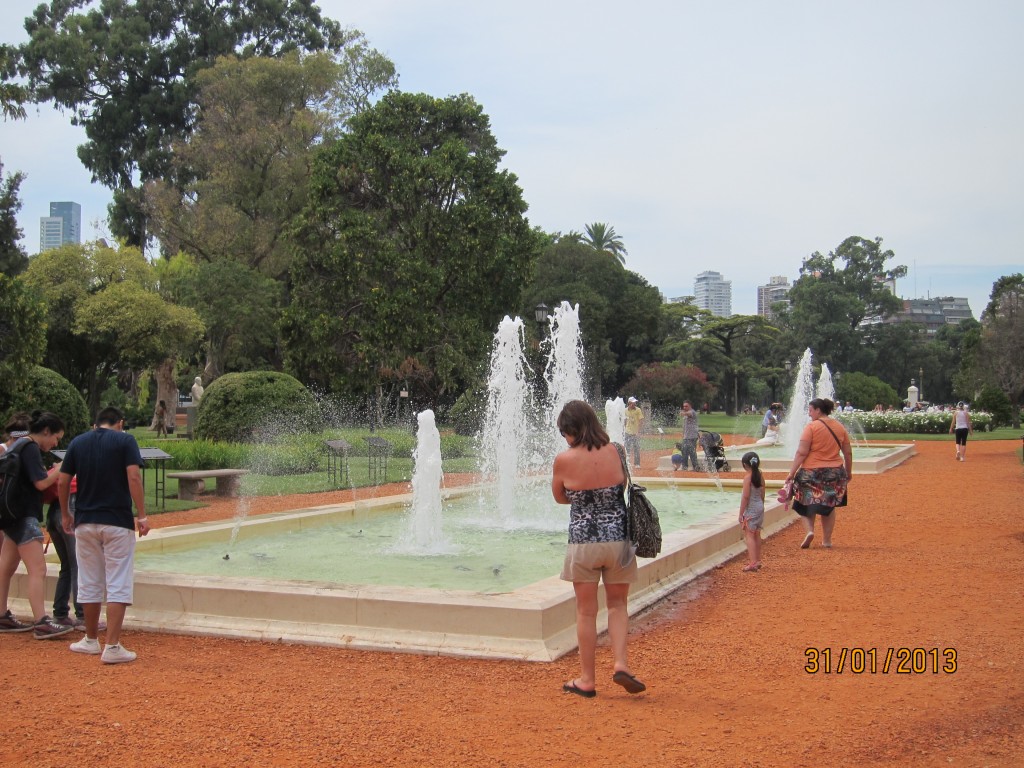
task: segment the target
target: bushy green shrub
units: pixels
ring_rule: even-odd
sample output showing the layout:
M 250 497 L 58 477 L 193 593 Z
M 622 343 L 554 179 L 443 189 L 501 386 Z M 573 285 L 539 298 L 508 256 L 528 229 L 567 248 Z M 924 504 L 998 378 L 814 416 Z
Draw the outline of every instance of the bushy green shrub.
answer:
M 248 372 L 227 374 L 215 380 L 207 387 L 199 405 L 194 424 L 194 433 L 197 438 L 224 441 L 249 442 L 268 442 L 278 435 L 295 432 L 308 432 L 320 427 L 319 410 L 315 399 L 299 381 L 286 374 L 269 371 Z
M 30 413 L 37 410 L 51 412 L 60 417 L 65 423 L 65 434 L 59 447 L 65 447 L 76 436 L 91 428 L 91 420 L 85 400 L 70 382 L 54 371 L 40 366 L 32 366 L 21 379 L 11 396 L 11 406 L 0 422 L 0 429 L 12 414 L 20 412 Z
M 1001 390 L 986 385 L 975 399 L 971 406 L 991 413 L 993 418 L 993 427 L 1012 425 L 1013 407 L 1008 397 Z M 976 430 L 978 426 L 974 423 L 974 416 L 972 412 L 972 424 Z
M 476 435 L 481 429 L 487 395 L 485 386 L 478 386 L 464 392 L 448 410 L 445 416 L 445 423 L 453 429 L 458 435 L 467 436 Z
M 886 406 L 899 406 L 903 403 L 895 389 L 877 377 L 854 371 L 843 374 L 836 386 L 836 398 L 838 402 L 848 401 L 858 408 L 868 410 L 879 404 Z
M 168 467 L 177 470 L 202 470 L 228 468 L 248 468 L 253 447 L 239 443 L 217 442 L 206 440 L 167 440 L 139 439 L 140 447 L 157 447 L 173 456 Z
M 860 412 L 853 414 L 835 414 L 836 418 L 845 423 L 855 422 L 867 433 L 900 433 L 939 434 L 948 432 L 953 416 L 952 411 L 938 412 L 920 412 L 906 413 L 899 411 L 888 411 L 886 412 Z M 972 426 L 976 431 L 987 431 L 992 429 L 992 414 L 982 411 L 971 411 Z

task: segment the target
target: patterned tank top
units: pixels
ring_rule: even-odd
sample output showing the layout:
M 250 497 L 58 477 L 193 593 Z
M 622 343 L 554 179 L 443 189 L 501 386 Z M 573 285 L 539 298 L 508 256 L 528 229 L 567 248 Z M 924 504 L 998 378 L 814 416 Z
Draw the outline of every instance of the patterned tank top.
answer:
M 626 537 L 625 530 L 626 511 L 623 483 L 614 486 L 585 490 L 575 490 L 565 489 L 566 496 L 570 499 L 569 544 L 623 541 Z

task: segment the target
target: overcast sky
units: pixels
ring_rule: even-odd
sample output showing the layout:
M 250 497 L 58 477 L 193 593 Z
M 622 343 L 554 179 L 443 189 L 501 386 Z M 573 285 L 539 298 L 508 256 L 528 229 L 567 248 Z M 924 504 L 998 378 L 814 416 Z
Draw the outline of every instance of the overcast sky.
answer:
M 1024 3 L 1013 0 L 867 0 L 857 3 L 826 0 L 621 2 L 556 0 L 489 3 L 472 0 L 319 0 L 324 14 L 358 30 L 397 64 L 402 90 L 439 96 L 470 92 L 485 109 L 509 170 L 519 177 L 532 225 L 563 233 L 600 220 L 614 226 L 628 250 L 627 265 L 670 297 L 692 294 L 694 276 L 710 268 L 732 281 L 734 313 L 756 312 L 756 288 L 774 274 L 796 279 L 801 261 L 815 251 L 829 252 L 849 235 L 880 236 L 910 273 L 896 284 L 901 297 L 967 296 L 977 318 L 997 277 L 1024 270 Z M 108 191 L 91 183 L 74 152 L 84 135 L 46 106 L 22 122 L 0 124 L 0 155 L 6 172 L 23 171 L 21 226 L 27 251 L 38 250 L 39 217 L 48 215 L 49 200 L 81 202 L 85 238 L 103 235 Z M 21 21 L 40 0 L 2 0 L 3 41 L 23 41 Z

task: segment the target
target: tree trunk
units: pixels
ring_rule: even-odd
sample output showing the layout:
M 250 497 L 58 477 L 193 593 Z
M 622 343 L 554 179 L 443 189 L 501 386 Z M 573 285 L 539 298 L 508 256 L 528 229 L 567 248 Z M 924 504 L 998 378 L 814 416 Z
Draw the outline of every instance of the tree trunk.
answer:
M 175 419 L 178 402 L 178 392 L 174 377 L 176 357 L 168 357 L 155 370 L 155 377 L 157 385 L 156 403 L 157 407 L 162 399 L 165 404 L 165 426 L 170 433 L 175 424 Z M 155 407 L 150 429 L 155 431 L 157 427 L 157 416 Z

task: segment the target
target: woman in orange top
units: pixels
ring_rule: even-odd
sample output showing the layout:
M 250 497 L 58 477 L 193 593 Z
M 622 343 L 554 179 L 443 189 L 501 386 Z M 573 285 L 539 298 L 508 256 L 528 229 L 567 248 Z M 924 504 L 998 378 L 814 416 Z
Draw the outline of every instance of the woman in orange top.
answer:
M 822 516 L 822 545 L 827 548 L 832 546 L 831 539 L 835 523 L 834 508 L 846 506 L 846 491 L 852 472 L 852 450 L 848 433 L 842 424 L 829 417 L 836 405 L 828 398 L 817 398 L 809 402 L 808 413 L 811 420 L 804 430 L 787 479 L 793 481 L 793 509 L 800 516 L 807 531 L 800 548 L 807 549 L 813 540 L 815 515 Z

